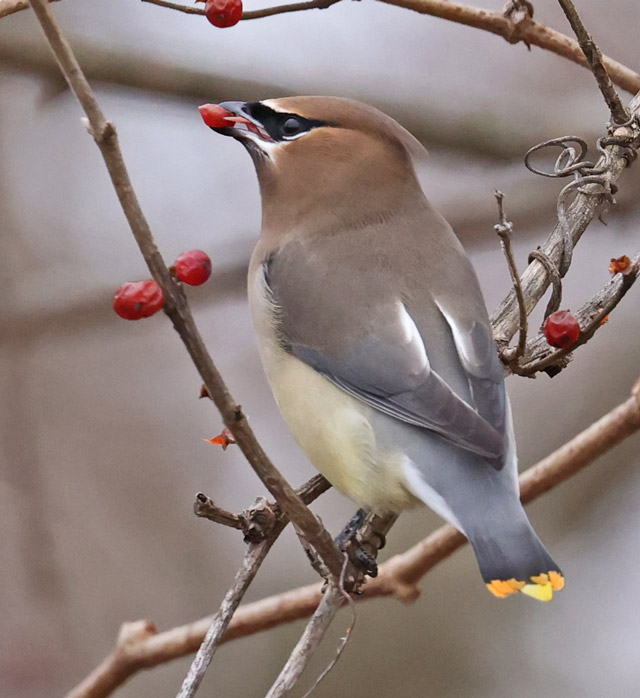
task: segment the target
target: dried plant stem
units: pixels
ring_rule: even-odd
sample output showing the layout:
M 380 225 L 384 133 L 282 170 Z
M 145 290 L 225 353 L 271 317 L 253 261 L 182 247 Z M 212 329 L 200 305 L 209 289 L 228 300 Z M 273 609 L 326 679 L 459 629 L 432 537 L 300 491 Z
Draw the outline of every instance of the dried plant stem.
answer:
M 513 289 L 518 303 L 519 317 L 519 340 L 514 354 L 509 356 L 509 361 L 516 361 L 523 356 L 526 349 L 528 325 L 526 306 L 513 250 L 512 241 L 513 224 L 507 220 L 504 210 L 504 194 L 496 189 L 494 193 L 498 207 L 499 223 L 493 227 L 501 239 L 502 248 L 506 258 L 513 285 Z
M 313 614 L 303 633 L 283 668 L 265 698 L 280 698 L 291 690 L 304 669 L 313 655 L 339 608 L 345 603 L 344 592 L 333 582 L 325 592 L 320 603 Z
M 32 6 L 63 74 L 87 115 L 91 132 L 102 154 L 118 197 L 133 234 L 152 275 L 163 289 L 166 312 L 187 349 L 211 397 L 221 414 L 224 424 L 231 432 L 249 463 L 285 513 L 298 527 L 323 561 L 332 576 L 338 580 L 343 559 L 330 535 L 272 463 L 255 437 L 240 408 L 233 399 L 206 348 L 196 325 L 181 287 L 173 280 L 159 252 L 130 180 L 120 149 L 115 127 L 106 120 L 88 83 L 46 0 L 29 0 Z
M 599 88 L 609 108 L 613 121 L 622 124 L 628 121 L 629 115 L 622 103 L 613 85 L 603 61 L 603 55 L 586 28 L 575 7 L 571 0 L 558 0 L 578 40 L 579 45 L 584 54 L 587 62 L 596 79 Z
M 640 430 L 640 379 L 633 388 L 632 396 L 522 475 L 520 479 L 522 501 L 527 503 L 562 483 L 629 436 Z M 67 694 L 66 698 L 105 698 L 137 671 L 187 655 L 197 649 L 210 625 L 212 619 L 206 618 L 155 635 L 152 624 L 143 621 L 150 630 L 134 641 L 118 642 L 112 653 L 77 687 Z M 367 582 L 365 593 L 358 601 L 393 595 L 406 602 L 413 601 L 419 594 L 418 582 L 434 566 L 445 559 L 466 542 L 465 538 L 451 526 L 445 525 L 405 552 L 391 558 L 381 566 L 378 577 Z M 223 643 L 310 616 L 322 599 L 319 583 L 296 589 L 239 607 L 222 638 Z

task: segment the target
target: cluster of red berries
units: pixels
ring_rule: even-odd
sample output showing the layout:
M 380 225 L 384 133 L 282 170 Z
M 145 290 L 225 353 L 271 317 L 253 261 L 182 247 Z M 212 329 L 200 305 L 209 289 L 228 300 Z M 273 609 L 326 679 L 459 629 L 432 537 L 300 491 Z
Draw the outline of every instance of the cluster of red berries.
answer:
M 127 282 L 116 291 L 113 301 L 113 308 L 120 317 L 130 320 L 136 320 L 153 315 L 162 309 L 164 302 L 163 292 L 159 285 L 153 280 L 135 282 Z M 211 261 L 207 254 L 200 250 L 190 250 L 180 254 L 176 259 L 174 264 L 170 269 L 172 275 L 184 283 L 195 286 L 205 283 L 211 275 L 212 267 Z
M 239 22 L 242 16 L 243 11 L 242 0 L 207 0 L 205 6 L 205 14 L 209 22 L 215 26 L 221 28 L 225 28 L 233 26 Z

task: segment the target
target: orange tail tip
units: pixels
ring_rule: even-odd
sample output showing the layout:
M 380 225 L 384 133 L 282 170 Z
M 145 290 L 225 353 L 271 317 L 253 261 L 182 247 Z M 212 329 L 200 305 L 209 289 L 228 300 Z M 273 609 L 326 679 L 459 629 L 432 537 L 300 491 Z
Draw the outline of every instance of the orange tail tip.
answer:
M 558 571 L 550 571 L 530 578 L 532 583 L 530 583 L 512 578 L 508 580 L 493 580 L 485 585 L 494 596 L 500 598 L 504 598 L 519 591 L 526 595 L 541 601 L 550 601 L 553 597 L 553 592 L 563 590 L 565 583 L 564 577 Z

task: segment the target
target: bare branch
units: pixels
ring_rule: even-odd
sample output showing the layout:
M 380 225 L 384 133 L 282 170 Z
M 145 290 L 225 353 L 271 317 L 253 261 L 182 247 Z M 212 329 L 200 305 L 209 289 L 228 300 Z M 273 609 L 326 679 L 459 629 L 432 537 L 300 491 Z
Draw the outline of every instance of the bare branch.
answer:
M 92 135 L 102 154 L 120 203 L 151 274 L 164 291 L 165 310 L 188 351 L 227 428 L 231 431 L 247 460 L 288 517 L 296 524 L 316 550 L 335 579 L 339 579 L 342 563 L 342 556 L 335 546 L 330 535 L 272 463 L 258 442 L 241 409 L 233 399 L 205 346 L 194 320 L 182 289 L 173 279 L 157 248 L 147 221 L 141 209 L 123 159 L 114 125 L 106 120 L 87 81 L 46 0 L 29 0 L 66 80 L 87 114 Z
M 617 180 L 631 161 L 630 157 L 640 146 L 640 129 L 635 122 L 626 126 L 615 128 L 611 137 L 600 140 L 599 145 L 602 155 L 596 164 L 582 163 L 582 168 L 591 173 L 574 180 L 561 191 L 558 201 L 558 222 L 549 237 L 539 249 L 563 275 L 569 264 L 571 250 L 595 216 L 602 204 L 610 200 Z M 499 345 L 507 344 L 518 329 L 520 312 L 515 292 L 511 291 L 491 318 L 494 334 Z M 525 270 L 521 278 L 521 286 L 526 302 L 527 314 L 532 311 L 544 294 L 550 283 L 550 278 L 545 264 L 535 258 Z M 640 115 L 640 93 L 631 100 L 630 113 L 637 119 Z M 577 171 L 578 162 L 565 168 L 568 175 Z
M 601 51 L 587 30 L 571 0 L 558 0 L 578 40 L 580 47 L 584 54 L 588 64 L 596 79 L 599 88 L 609 108 L 613 121 L 623 125 L 628 121 L 629 115 L 622 103 L 615 89 L 604 65 Z
M 634 257 L 626 273 L 618 273 L 597 293 L 574 314 L 581 328 L 580 338 L 570 346 L 565 348 L 554 350 L 549 346 L 542 332 L 528 343 L 526 352 L 527 362 L 517 368 L 517 374 L 528 376 L 542 370 L 546 370 L 557 365 L 578 347 L 588 342 L 599 328 L 605 323 L 608 315 L 622 299 L 637 279 L 640 272 L 640 251 Z
M 530 502 L 563 482 L 640 429 L 640 379 L 634 385 L 632 396 L 536 465 L 521 475 L 521 498 L 524 503 Z M 157 634 L 148 630 L 147 636 L 123 645 L 119 641 L 111 655 L 77 687 L 67 694 L 66 698 L 104 698 L 140 669 L 155 666 L 194 652 L 201 642 L 211 622 L 210 617 Z M 419 594 L 418 582 L 431 569 L 465 543 L 466 539 L 450 525 L 445 525 L 405 552 L 393 557 L 381 566 L 378 577 L 366 583 L 366 593 L 357 600 L 367 600 L 382 596 L 394 595 L 404 602 L 414 601 Z M 270 597 L 239 607 L 220 642 L 223 643 L 310 616 L 322 599 L 320 584 L 313 584 Z
M 523 356 L 526 348 L 528 325 L 525 301 L 520 282 L 520 278 L 514 256 L 512 245 L 513 224 L 507 220 L 503 205 L 504 194 L 496 189 L 494 194 L 497 201 L 499 218 L 499 223 L 493 227 L 501 239 L 502 248 L 506 258 L 513 285 L 513 289 L 518 302 L 519 318 L 519 338 L 515 353 L 511 352 L 507 358 L 506 354 L 508 347 L 502 349 L 503 360 L 509 363 L 513 361 L 517 362 L 519 358 Z
M 226 594 L 219 610 L 212 622 L 183 682 L 177 698 L 192 698 L 195 694 L 215 653 L 220 641 L 243 597 L 270 549 L 285 525 L 281 525 L 269 538 L 259 543 L 250 544 L 246 552 L 242 565 L 237 573 L 233 584 Z
M 242 15 L 242 20 L 247 20 L 260 18 L 287 13 L 315 9 L 327 9 L 341 0 L 309 0 L 304 2 L 299 2 L 256 10 L 244 11 Z M 171 2 L 167 0 L 141 0 L 141 1 L 189 14 L 205 15 L 205 11 L 199 8 L 184 5 Z
M 351 601 L 342 586 L 332 583 L 325 592 L 321 601 L 291 654 L 265 698 L 280 698 L 292 689 L 319 645 L 336 613 L 346 600 Z M 345 566 L 348 561 L 345 556 Z M 347 636 L 351 633 L 349 629 Z
M 181 12 L 186 14 L 205 15 L 205 10 L 198 7 L 187 6 L 165 0 L 141 0 L 141 1 Z
M 29 6 L 29 0 L 0 0 L 0 18 L 1 18 L 28 8 Z M 47 0 L 50 2 L 53 2 L 57 0 Z
M 216 650 L 238 606 L 270 549 L 288 523 L 287 519 L 275 511 L 276 505 L 261 500 L 237 517 L 242 523 L 241 527 L 245 532 L 245 540 L 257 537 L 252 527 L 257 525 L 256 517 L 265 512 L 270 512 L 269 526 L 266 532 L 260 527 L 261 540 L 256 540 L 249 545 L 242 564 L 236 575 L 234 583 L 225 596 L 218 612 L 214 617 L 183 682 L 177 698 L 192 698 L 197 691 Z M 328 489 L 330 485 L 326 478 L 318 474 L 309 480 L 298 490 L 298 494 L 305 503 L 309 504 Z M 342 584 L 344 573 L 344 564 L 340 577 Z
M 511 43 L 523 42 L 528 46 L 534 45 L 563 57 L 584 67 L 591 67 L 578 43 L 566 35 L 531 19 L 515 22 L 503 13 L 494 12 L 448 0 L 380 0 L 381 2 L 412 10 L 419 13 L 436 17 L 484 30 L 501 36 Z M 310 0 L 307 1 L 244 12 L 241 19 L 246 20 L 311 9 L 326 9 L 340 0 Z M 602 63 L 613 82 L 623 89 L 633 93 L 640 91 L 640 75 L 624 65 L 606 56 L 602 56 Z M 143 1 L 191 14 L 204 14 L 203 10 L 163 0 L 141 0 Z
M 379 0 L 384 3 L 406 8 L 422 14 L 430 15 L 487 31 L 501 36 L 511 43 L 523 42 L 528 45 L 534 45 L 554 53 L 585 67 L 590 67 L 578 43 L 569 37 L 531 19 L 516 24 L 503 14 L 467 5 L 451 0 Z M 628 91 L 634 93 L 640 91 L 640 75 L 613 59 L 603 56 L 603 62 L 614 83 Z

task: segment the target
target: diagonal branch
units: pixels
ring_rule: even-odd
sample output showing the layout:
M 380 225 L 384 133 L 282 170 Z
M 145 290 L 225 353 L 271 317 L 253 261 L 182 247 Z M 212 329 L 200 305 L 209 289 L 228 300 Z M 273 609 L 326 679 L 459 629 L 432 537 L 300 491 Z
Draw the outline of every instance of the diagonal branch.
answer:
M 17 12 L 27 9 L 29 6 L 29 0 L 0 0 L 0 18 L 4 17 Z M 55 0 L 47 0 L 50 2 L 57 1 Z
M 640 379 L 633 388 L 631 397 L 616 407 L 564 445 L 521 475 L 521 500 L 528 503 L 567 480 L 625 439 L 640 430 Z M 140 669 L 159 665 L 194 652 L 199 646 L 211 622 L 211 618 L 206 618 L 160 633 L 149 630 L 144 637 L 125 643 L 118 642 L 112 653 L 78 686 L 67 694 L 66 698 L 105 698 Z M 366 583 L 366 594 L 356 599 L 364 600 L 393 595 L 406 603 L 415 600 L 419 594 L 418 583 L 424 575 L 465 543 L 466 539 L 450 525 L 445 525 L 402 554 L 396 555 L 380 566 L 379 577 Z M 311 616 L 322 599 L 319 584 L 312 584 L 273 596 L 239 607 L 221 641 L 226 642 Z M 149 628 L 153 628 L 148 621 L 142 621 Z
M 613 85 L 603 61 L 603 56 L 599 48 L 587 30 L 574 5 L 571 0 L 558 0 L 576 36 L 589 66 L 595 77 L 599 87 L 615 122 L 622 124 L 628 121 L 629 116 L 618 95 Z
M 515 22 L 503 13 L 495 12 L 449 0 L 378 0 L 384 3 L 484 30 L 502 37 L 511 43 L 523 42 L 528 46 L 534 45 L 563 57 L 584 67 L 591 67 L 578 42 L 564 34 L 535 21 L 531 17 L 519 22 Z M 304 2 L 281 5 L 243 13 L 242 19 L 246 20 L 311 9 L 326 9 L 340 0 L 309 0 Z M 626 66 L 606 56 L 602 56 L 602 64 L 606 69 L 613 83 L 630 92 L 634 93 L 640 90 L 640 75 Z M 190 14 L 204 15 L 204 10 L 166 0 L 142 0 L 142 1 Z
M 64 76 L 87 115 L 91 132 L 102 154 L 121 205 L 137 243 L 151 273 L 163 290 L 165 301 L 165 310 L 184 344 L 221 416 L 225 425 L 231 432 L 249 463 L 285 513 L 298 527 L 317 552 L 334 578 L 339 579 L 343 560 L 330 535 L 270 460 L 258 442 L 241 409 L 233 399 L 205 346 L 192 315 L 181 286 L 174 281 L 157 248 L 147 221 L 141 209 L 123 159 L 114 125 L 106 120 L 88 83 L 46 0 L 29 0 Z

